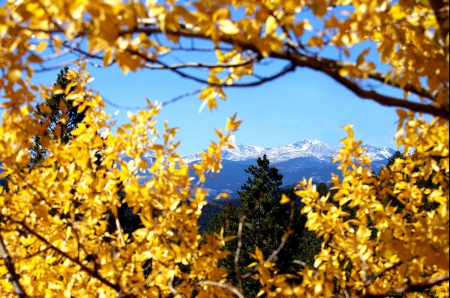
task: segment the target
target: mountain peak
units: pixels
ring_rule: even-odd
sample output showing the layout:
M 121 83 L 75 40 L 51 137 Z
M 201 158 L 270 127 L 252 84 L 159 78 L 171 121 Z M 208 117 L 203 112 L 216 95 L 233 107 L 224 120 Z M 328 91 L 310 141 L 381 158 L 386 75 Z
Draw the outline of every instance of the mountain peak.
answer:
M 316 139 L 306 139 L 299 141 L 291 145 L 311 145 L 320 144 L 324 144 L 324 143 Z
M 334 156 L 338 155 L 339 148 L 325 143 L 316 139 L 305 139 L 289 145 L 278 146 L 271 148 L 267 148 L 251 145 L 245 145 L 238 143 L 233 140 L 228 143 L 234 147 L 233 149 L 225 148 L 222 152 L 222 157 L 224 160 L 235 161 L 240 161 L 253 160 L 266 154 L 271 163 L 278 163 L 301 157 L 306 158 L 312 158 L 317 159 L 323 162 L 331 162 Z M 368 145 L 363 145 L 363 147 L 367 148 L 367 153 L 372 160 L 373 161 L 388 159 L 387 158 L 395 151 L 388 147 L 380 147 Z M 186 162 L 189 163 L 202 159 L 199 153 L 182 157 Z

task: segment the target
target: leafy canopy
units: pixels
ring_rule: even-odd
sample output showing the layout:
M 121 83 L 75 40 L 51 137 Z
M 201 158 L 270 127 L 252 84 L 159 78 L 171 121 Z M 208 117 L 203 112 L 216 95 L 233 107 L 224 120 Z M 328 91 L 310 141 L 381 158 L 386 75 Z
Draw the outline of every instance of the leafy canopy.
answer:
M 343 179 L 333 175 L 334 203 L 320 194 L 310 179 L 300 182 L 296 191 L 305 204 L 301 212 L 308 217 L 306 226 L 325 241 L 312 267 L 306 266 L 292 276 L 277 271 L 274 263 L 257 247 L 254 253 L 261 289 L 257 295 L 327 297 L 333 295 L 378 297 L 390 292 L 433 290 L 443 297 L 448 290 L 448 246 L 449 100 L 448 79 L 449 43 L 448 0 L 414 1 L 298 0 L 274 1 L 221 0 L 184 2 L 168 1 L 91 1 L 9 0 L 0 10 L 0 92 L 4 111 L 0 131 L 0 159 L 3 169 L 0 178 L 7 178 L 9 191 L 0 187 L 0 252 L 2 256 L 0 287 L 3 296 L 71 296 L 214 297 L 242 296 L 238 289 L 226 282 L 227 272 L 216 264 L 228 254 L 221 250 L 226 241 L 220 233 L 201 241 L 197 224 L 207 192 L 202 186 L 209 174 L 221 170 L 221 151 L 241 122 L 234 116 L 227 120 L 226 130 L 216 130 L 218 140 L 210 145 L 200 161 L 193 165 L 195 177 L 189 177 L 188 167 L 176 152 L 175 129 L 166 124 L 163 132 L 157 132 L 155 125 L 161 106 L 148 102 L 148 109 L 129 115 L 130 123 L 117 127 L 106 112 L 102 96 L 87 86 L 91 80 L 86 65 L 105 66 L 117 64 L 124 73 L 141 69 L 168 69 L 176 74 L 204 84 L 198 98 L 210 109 L 217 108 L 217 98 L 226 99 L 225 89 L 231 86 L 238 88 L 260 85 L 303 66 L 319 71 L 362 98 L 398 108 L 398 131 L 395 137 L 405 159 L 398 159 L 377 177 L 366 167 L 371 164 L 349 126 L 337 158 Z M 32 114 L 37 96 L 48 98 L 62 93 L 77 113 L 85 112 L 83 121 L 71 133 L 72 141 L 65 143 L 58 134 L 45 145 L 48 155 L 40 167 L 28 168 L 33 140 L 28 136 L 37 134 L 42 141 L 46 130 Z M 138 214 L 143 225 L 130 237 L 119 232 L 108 234 L 106 214 L 122 204 L 123 200 Z M 69 83 L 66 88 L 38 86 L 33 79 L 34 73 L 61 68 L 60 62 L 78 66 L 76 70 L 68 70 L 64 77 Z M 169 52 L 200 52 L 214 57 L 216 63 L 208 64 L 200 60 L 171 65 L 163 56 Z M 273 58 L 287 63 L 283 69 L 268 74 L 256 66 Z M 370 88 L 375 83 L 400 89 L 404 95 L 399 97 Z M 143 186 L 138 184 L 137 169 L 147 172 L 150 178 Z M 402 211 L 384 201 L 389 194 L 404 206 Z M 141 156 L 149 150 L 154 152 L 155 162 L 149 166 Z M 356 219 L 346 221 L 345 204 L 355 209 Z M 342 59 L 332 59 L 324 54 L 329 50 L 337 52 Z M 429 203 L 437 203 L 436 208 L 422 208 L 424 195 Z M 128 164 L 119 159 L 120 153 L 132 158 Z M 201 47 L 196 41 L 210 41 L 211 47 Z M 124 199 L 118 198 L 119 185 L 123 185 Z M 190 39 L 192 47 L 186 47 L 181 39 Z M 195 69 L 207 69 L 207 76 L 202 76 Z M 301 280 L 300 284 L 291 284 L 292 278 Z M 423 114 L 433 116 L 429 122 Z M 102 152 L 99 165 L 97 152 Z M 430 179 L 432 184 L 419 184 Z

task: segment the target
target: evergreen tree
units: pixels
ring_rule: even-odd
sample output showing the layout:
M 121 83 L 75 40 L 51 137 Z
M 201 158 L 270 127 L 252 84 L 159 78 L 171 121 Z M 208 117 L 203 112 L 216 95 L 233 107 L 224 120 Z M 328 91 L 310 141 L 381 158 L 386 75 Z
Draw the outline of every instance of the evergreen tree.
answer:
M 55 82 L 53 86 L 61 88 L 65 92 L 56 94 L 52 94 L 42 105 L 48 108 L 37 105 L 35 109 L 34 114 L 42 126 L 47 120 L 48 126 L 42 137 L 40 136 L 32 136 L 34 144 L 30 149 L 31 157 L 31 162 L 30 167 L 39 166 L 46 156 L 46 138 L 59 138 L 62 143 L 68 143 L 71 138 L 71 133 L 83 120 L 86 114 L 86 110 L 78 112 L 78 107 L 74 107 L 72 101 L 66 99 L 67 95 L 71 92 L 76 89 L 76 85 L 70 86 L 71 81 L 67 78 L 68 67 L 64 67 L 58 74 Z M 124 233 L 131 233 L 138 228 L 141 222 L 139 216 L 132 213 L 132 208 L 131 210 L 125 202 L 118 209 L 118 215 L 120 223 Z M 115 232 L 117 228 L 114 216 L 111 214 L 107 215 L 108 221 L 108 231 L 111 233 Z M 100 168 L 102 156 L 101 152 L 97 152 L 95 156 L 97 159 L 95 163 Z M 125 196 L 125 192 L 119 191 L 118 195 L 123 202 Z M 69 85 L 69 89 L 66 95 L 66 90 Z
M 59 71 L 54 87 L 60 87 L 64 92 L 57 94 L 52 94 L 50 98 L 46 99 L 42 106 L 37 105 L 34 112 L 35 117 L 36 117 L 41 125 L 48 123 L 48 127 L 42 136 L 32 136 L 34 144 L 30 149 L 31 155 L 31 166 L 38 165 L 42 162 L 46 154 L 45 144 L 47 143 L 45 138 L 55 138 L 59 137 L 62 143 L 68 143 L 71 137 L 71 133 L 83 120 L 85 116 L 85 111 L 79 113 L 76 106 L 75 108 L 72 101 L 66 99 L 67 94 L 75 90 L 76 86 L 71 86 L 67 93 L 65 91 L 67 87 L 71 82 L 67 77 L 68 67 L 65 67 Z
M 248 253 L 255 253 L 255 248 L 259 246 L 266 259 L 277 249 L 281 242 L 283 237 L 290 227 L 291 233 L 283 248 L 274 260 L 280 273 L 296 272 L 299 268 L 298 263 L 305 262 L 300 248 L 304 229 L 305 217 L 300 216 L 299 204 L 279 204 L 283 192 L 293 200 L 295 196 L 293 189 L 281 190 L 283 174 L 282 176 L 275 167 L 271 167 L 268 159 L 264 154 L 263 158 L 257 158 L 257 166 L 250 165 L 245 171 L 251 175 L 238 193 L 241 207 L 239 208 L 230 203 L 223 209 L 221 213 L 213 216 L 209 226 L 209 232 L 220 232 L 223 228 L 225 236 L 237 235 L 241 219 L 245 218 L 241 238 L 237 237 L 226 244 L 225 250 L 232 252 L 227 258 L 221 262 L 222 266 L 228 269 L 230 273 L 229 278 L 235 285 L 239 285 L 239 274 L 235 267 L 235 254 L 240 240 L 242 244 L 239 256 L 239 269 L 243 284 L 243 289 L 246 296 L 251 297 L 256 296 L 260 288 L 260 283 L 250 278 L 253 268 L 246 267 L 255 260 Z M 318 251 L 320 247 L 320 242 L 316 248 L 302 246 L 311 251 Z M 297 260 L 302 262 L 293 262 Z

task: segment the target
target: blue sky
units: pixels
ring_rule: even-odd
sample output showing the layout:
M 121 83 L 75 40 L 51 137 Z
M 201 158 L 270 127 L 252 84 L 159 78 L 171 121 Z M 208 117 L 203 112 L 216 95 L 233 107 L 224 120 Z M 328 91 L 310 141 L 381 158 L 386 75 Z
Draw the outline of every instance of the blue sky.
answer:
M 349 123 L 353 124 L 357 138 L 372 145 L 394 147 L 393 138 L 395 133 L 397 117 L 394 108 L 383 107 L 371 101 L 360 99 L 325 75 L 315 71 L 299 68 L 295 72 L 261 86 L 249 88 L 226 88 L 227 100 L 218 102 L 218 109 L 211 112 L 206 108 L 199 114 L 201 103 L 196 96 L 187 97 L 164 107 L 159 117 L 159 129 L 167 118 L 171 127 L 179 127 L 178 139 L 182 141 L 178 151 L 183 155 L 195 153 L 204 149 L 211 140 L 216 140 L 214 128 L 224 127 L 226 118 L 237 112 L 238 118 L 243 120 L 240 129 L 234 134 L 238 143 L 268 147 L 290 144 L 303 139 L 316 139 L 336 146 L 345 135 L 341 127 Z M 143 70 L 125 75 L 115 66 L 105 69 L 92 69 L 92 74 L 96 79 L 91 84 L 94 89 L 100 91 L 103 97 L 119 105 L 132 106 L 146 106 L 145 99 L 165 101 L 184 93 L 198 89 L 201 85 L 179 77 L 168 71 L 155 71 Z M 37 79 L 43 83 L 50 84 L 55 80 L 57 71 L 37 75 Z M 116 118 L 119 125 L 127 122 L 127 109 L 120 109 Z M 119 109 L 112 107 L 108 107 L 108 112 L 113 114 Z
M 383 107 L 372 101 L 360 99 L 325 75 L 309 69 L 297 68 L 295 72 L 258 87 L 246 88 L 226 88 L 227 100 L 218 102 L 218 109 L 211 112 L 206 108 L 199 114 L 199 109 L 202 103 L 194 96 L 184 98 L 163 108 L 159 118 L 158 127 L 161 131 L 166 118 L 170 127 L 179 127 L 178 140 L 182 141 L 178 151 L 183 155 L 195 153 L 204 150 L 211 140 L 217 140 L 214 129 L 224 127 L 226 119 L 237 112 L 239 119 L 243 120 L 240 129 L 234 134 L 238 143 L 268 147 L 290 144 L 305 139 L 316 139 L 337 146 L 339 141 L 347 135 L 341 128 L 349 123 L 354 125 L 356 137 L 371 145 L 396 147 L 393 141 L 397 118 L 394 108 Z M 105 69 L 91 68 L 91 75 L 96 78 L 91 84 L 93 89 L 99 91 L 103 97 L 117 104 L 127 106 L 146 106 L 146 97 L 152 101 L 167 101 L 177 96 L 200 88 L 204 86 L 182 78 L 169 71 L 155 70 L 142 70 L 124 75 L 116 65 Z M 55 81 L 58 70 L 35 75 L 35 82 L 51 85 Z M 215 62 L 210 57 L 203 55 L 183 55 L 177 52 L 176 56 L 184 61 Z M 263 70 L 263 74 L 268 74 L 285 65 L 274 60 Z M 128 123 L 127 109 L 121 109 L 116 117 L 118 124 Z M 325 51 L 320 54 L 333 58 L 339 57 L 336 51 Z M 351 53 L 358 53 L 367 46 L 375 47 L 367 43 L 354 48 Z M 309 14 L 308 18 L 315 28 L 320 24 Z M 402 97 L 402 93 L 385 89 L 388 94 Z M 113 115 L 118 109 L 110 106 L 107 111 Z M 369 56 L 373 62 L 377 60 L 373 50 Z M 174 61 L 169 54 L 165 61 Z

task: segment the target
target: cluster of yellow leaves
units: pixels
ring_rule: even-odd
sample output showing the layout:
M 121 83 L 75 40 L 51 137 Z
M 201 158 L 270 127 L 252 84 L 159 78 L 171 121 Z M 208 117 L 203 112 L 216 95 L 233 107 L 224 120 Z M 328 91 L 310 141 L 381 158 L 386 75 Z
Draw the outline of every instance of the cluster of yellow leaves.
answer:
M 201 243 L 196 222 L 205 203 L 206 191 L 201 187 L 208 175 L 221 169 L 221 152 L 239 123 L 234 116 L 227 123 L 227 132 L 216 131 L 219 141 L 210 145 L 194 169 L 199 182 L 194 184 L 172 141 L 177 129 L 165 127 L 161 144 L 156 144 L 155 118 L 161 107 L 148 104 L 150 109 L 129 115 L 131 123 L 119 127 L 115 136 L 101 97 L 85 86 L 91 79 L 85 68 L 85 61 L 78 61 L 80 72 L 68 72 L 75 91 L 39 87 L 32 82 L 35 69 L 52 60 L 73 52 L 91 60 L 100 60 L 104 67 L 116 63 L 124 73 L 142 68 L 168 68 L 180 75 L 190 75 L 165 64 L 164 55 L 181 46 L 180 37 L 212 41 L 218 65 L 192 64 L 210 69 L 208 77 L 201 82 L 208 86 L 199 95 L 209 109 L 217 108 L 216 98 L 226 99 L 223 88 L 253 75 L 259 59 L 271 57 L 319 70 L 326 66 L 342 77 L 374 79 L 400 88 L 426 97 L 430 106 L 448 111 L 448 2 L 430 1 L 287 0 L 255 1 L 237 0 L 195 1 L 185 4 L 170 0 L 161 4 L 156 1 L 10 0 L 0 10 L 0 91 L 5 111 L 0 128 L 0 159 L 5 170 L 0 176 L 9 179 L 10 192 L 0 190 L 0 232 L 26 293 L 33 296 L 105 296 L 128 295 L 156 297 L 181 294 L 189 298 L 195 290 L 202 297 L 229 296 L 231 287 L 212 286 L 215 282 L 225 284 L 226 273 L 216 265 L 226 254 L 220 250 L 225 240 L 219 235 Z M 362 293 L 382 293 L 448 273 L 448 120 L 436 118 L 429 123 L 409 113 L 399 111 L 398 144 L 407 156 L 375 177 L 367 167 L 371 163 L 348 126 L 349 136 L 337 158 L 344 178 L 333 176 L 338 206 L 319 196 L 311 181 L 300 182 L 298 194 L 304 199 L 309 228 L 325 239 L 324 247 L 316 259 L 315 269 L 306 268 L 298 274 L 301 284 L 293 286 L 287 282 L 293 276 L 277 275 L 274 267 L 256 250 L 257 269 L 262 285 L 261 296 L 330 296 L 336 289 L 345 295 L 348 286 Z M 44 98 L 51 94 L 66 93 L 80 111 L 86 110 L 86 118 L 73 133 L 74 139 L 67 144 L 49 139 L 43 143 L 50 153 L 41 166 L 29 170 L 31 135 L 42 135 L 49 123 L 41 125 L 30 115 L 38 92 Z M 110 235 L 106 232 L 107 214 L 110 209 L 114 215 L 121 203 L 117 194 L 122 186 L 126 194 L 125 201 L 139 213 L 144 226 L 131 237 L 120 232 Z M 376 43 L 376 51 L 388 72 L 374 72 L 378 66 L 368 60 L 370 48 L 359 51 L 355 64 L 323 65 L 315 50 L 333 47 L 350 58 L 350 48 L 367 40 Z M 402 212 L 381 203 L 388 193 L 406 205 Z M 3 277 L 0 282 L 2 296 L 13 295 L 13 284 Z M 356 220 L 347 221 L 342 206 L 347 203 L 357 209 Z M 421 210 L 423 196 L 440 205 L 435 211 Z M 324 27 L 314 29 L 303 13 L 310 10 Z M 430 179 L 438 188 L 429 189 L 419 188 L 417 181 Z M 147 165 L 141 156 L 150 149 L 154 152 L 154 163 Z M 149 172 L 146 185 L 139 185 L 138 169 Z M 143 274 L 145 262 L 153 269 L 148 277 Z M 0 275 L 7 275 L 7 267 L 2 262 Z M 132 158 L 127 164 L 119 158 L 121 154 Z M 102 156 L 101 165 L 95 164 L 97 152 Z M 448 283 L 439 290 L 448 292 Z
M 342 294 L 350 286 L 353 294 L 360 290 L 360 295 L 371 294 L 382 294 L 402 288 L 407 283 L 418 284 L 432 278 L 448 274 L 448 256 L 449 252 L 448 227 L 449 172 L 448 157 L 448 122 L 437 118 L 428 123 L 421 118 L 416 119 L 413 113 L 405 114 L 406 119 L 402 119 L 400 126 L 407 130 L 406 134 L 400 133 L 396 141 L 404 149 L 405 160 L 398 159 L 388 168 L 383 168 L 379 176 L 375 177 L 369 168 L 370 160 L 361 147 L 361 141 L 355 141 L 351 126 L 347 126 L 348 137 L 342 141 L 343 147 L 335 160 L 340 163 L 343 179 L 334 174 L 332 181 L 338 193 L 332 198 L 339 203 L 338 207 L 325 197 L 320 198 L 311 180 L 301 182 L 297 194 L 303 197 L 304 207 L 302 211 L 308 215 L 307 228 L 324 237 L 322 250 L 315 260 L 315 274 L 311 275 L 314 269 L 307 269 L 301 273 L 304 279 L 301 287 L 308 293 L 307 287 L 314 289 L 314 296 L 328 297 L 336 287 Z M 406 207 L 400 212 L 390 204 L 384 205 L 383 201 L 388 193 L 400 200 Z M 433 211 L 420 210 L 425 194 L 429 194 L 427 200 L 439 203 L 439 207 Z M 356 208 L 356 219 L 344 220 L 350 215 L 341 208 L 348 202 L 350 208 Z M 431 178 L 437 189 L 420 188 L 417 183 L 422 179 L 426 181 Z M 448 283 L 443 283 L 441 288 L 436 287 L 440 297 L 444 297 L 448 291 Z M 438 162 L 434 157 L 441 157 Z
M 366 149 L 360 147 L 362 142 L 354 140 L 354 134 L 351 126 L 345 126 L 349 136 L 341 141 L 343 146 L 335 160 L 342 172 L 342 178 L 333 174 L 332 182 L 337 193 L 332 198 L 339 206 L 330 201 L 329 195 L 320 197 L 311 179 L 300 181 L 296 194 L 300 196 L 305 204 L 301 212 L 308 216 L 306 227 L 324 238 L 321 251 L 315 258 L 314 268 L 306 267 L 296 275 L 288 274 L 278 274 L 273 262 L 266 260 L 258 248 L 252 256 L 257 260 L 248 267 L 258 266 L 258 273 L 253 276 L 261 281 L 262 288 L 258 296 L 265 294 L 269 297 L 330 297 L 337 294 L 352 297 L 359 297 L 367 295 L 381 295 L 404 288 L 408 284 L 420 284 L 431 279 L 449 275 L 449 229 L 448 224 L 449 184 L 449 153 L 448 122 L 437 118 L 428 123 L 421 118 L 415 118 L 414 113 L 398 112 L 401 116 L 400 129 L 397 141 L 404 151 L 405 159 L 398 159 L 388 168 L 383 168 L 377 178 L 369 168 L 370 158 L 364 153 Z M 440 297 L 447 297 L 449 289 L 448 281 L 427 289 Z M 397 207 L 382 203 L 388 193 L 402 202 L 406 207 L 400 212 Z M 431 211 L 421 210 L 425 194 L 429 202 L 439 202 L 438 207 Z M 349 214 L 341 209 L 347 202 L 350 208 L 356 208 L 356 219 L 348 219 Z M 418 181 L 430 179 L 437 187 L 432 189 L 419 186 Z M 298 279 L 295 285 L 286 281 Z M 283 198 L 281 203 L 286 203 L 289 199 Z
M 0 9 L 0 34 L 3 51 L 0 61 L 0 67 L 8 70 L 0 82 L 11 93 L 13 83 L 24 85 L 22 80 L 26 73 L 27 81 L 33 73 L 31 65 L 40 64 L 49 59 L 44 54 L 48 48 L 58 53 L 71 52 L 75 47 L 79 54 L 102 61 L 105 67 L 116 62 L 125 73 L 157 64 L 157 68 L 168 68 L 162 57 L 178 46 L 167 42 L 179 43 L 180 37 L 203 40 L 210 40 L 215 44 L 218 64 L 210 70 L 209 77 L 203 81 L 211 85 L 199 98 L 206 101 L 209 108 L 216 108 L 216 95 L 224 99 L 225 95 L 218 86 L 234 84 L 245 76 L 253 75 L 253 66 L 260 58 L 269 57 L 293 61 L 299 66 L 303 66 L 301 58 L 317 58 L 311 49 L 329 47 L 342 52 L 350 59 L 350 47 L 369 41 L 375 42 L 378 58 L 389 67 L 379 75 L 374 73 L 379 67 L 366 59 L 369 49 L 353 52 L 357 60 L 354 64 L 343 63 L 333 70 L 343 76 L 354 78 L 372 78 L 400 88 L 408 87 L 405 96 L 412 90 L 416 95 L 433 97 L 434 106 L 448 108 L 448 2 L 434 0 L 389 2 L 385 0 L 375 1 L 361 1 L 341 0 L 329 2 L 321 0 L 307 1 L 232 1 L 224 0 L 181 3 L 172 0 L 161 4 L 156 1 L 140 1 L 124 2 L 119 0 L 103 1 L 54 1 L 46 0 L 10 1 Z M 321 22 L 323 26 L 312 31 L 308 11 L 312 11 L 316 22 Z M 29 101 L 32 97 L 24 87 L 20 92 L 21 103 Z M 233 49 L 218 49 L 221 43 L 232 45 Z M 165 35 L 165 42 L 157 37 L 158 33 Z M 424 88 L 420 80 L 427 82 L 428 88 Z M 81 44 L 82 38 L 86 39 L 87 43 Z M 318 68 L 311 63 L 307 67 Z
M 201 244 L 197 221 L 206 202 L 207 191 L 201 187 L 208 171 L 217 172 L 220 168 L 220 149 L 227 144 L 231 131 L 236 130 L 240 123 L 235 116 L 227 120 L 227 134 L 217 130 L 220 142 L 211 144 L 199 163 L 194 166 L 200 180 L 197 184 L 189 175 L 188 167 L 176 152 L 178 143 L 172 143 L 177 129 L 165 126 L 161 145 L 154 142 L 160 136 L 154 125 L 161 106 L 154 106 L 149 102 L 149 109 L 134 114 L 129 113 L 130 123 L 117 127 L 117 134 L 112 133 L 114 122 L 108 122 L 109 115 L 105 114 L 101 97 L 86 89 L 86 77 L 81 73 L 68 72 L 78 88 L 70 94 L 72 100 L 87 109 L 85 119 L 72 134 L 74 138 L 66 144 L 50 139 L 47 144 L 49 154 L 40 167 L 28 168 L 30 135 L 26 133 L 25 125 L 36 125 L 27 106 L 14 114 L 6 110 L 0 130 L 0 157 L 5 171 L 0 176 L 8 179 L 10 191 L 0 190 L 1 223 L 0 230 L 25 291 L 29 296 L 48 296 L 85 297 L 89 296 L 114 297 L 120 292 L 141 297 L 159 297 L 178 291 L 190 298 L 192 291 L 199 291 L 199 297 L 227 296 L 227 289 L 204 285 L 200 285 L 199 281 L 225 282 L 226 272 L 217 266 L 217 261 L 227 255 L 219 250 L 224 245 L 223 238 L 210 236 Z M 108 210 L 117 215 L 116 207 L 126 203 L 139 213 L 143 227 L 135 231 L 131 237 L 119 231 L 112 235 L 107 232 Z M 15 295 L 8 279 L 0 279 L 1 296 Z M 154 162 L 148 165 L 141 157 L 150 150 L 154 155 Z M 138 169 L 149 175 L 144 185 L 139 184 Z M 122 184 L 126 202 L 120 203 L 118 194 Z M 152 270 L 148 277 L 144 276 L 144 263 Z M 0 264 L 0 275 L 8 275 L 6 267 Z M 101 154 L 101 164 L 96 165 L 96 152 Z M 130 157 L 130 162 L 123 162 L 124 157 Z M 189 271 L 182 269 L 189 264 Z M 179 282 L 174 290 L 174 282 Z

